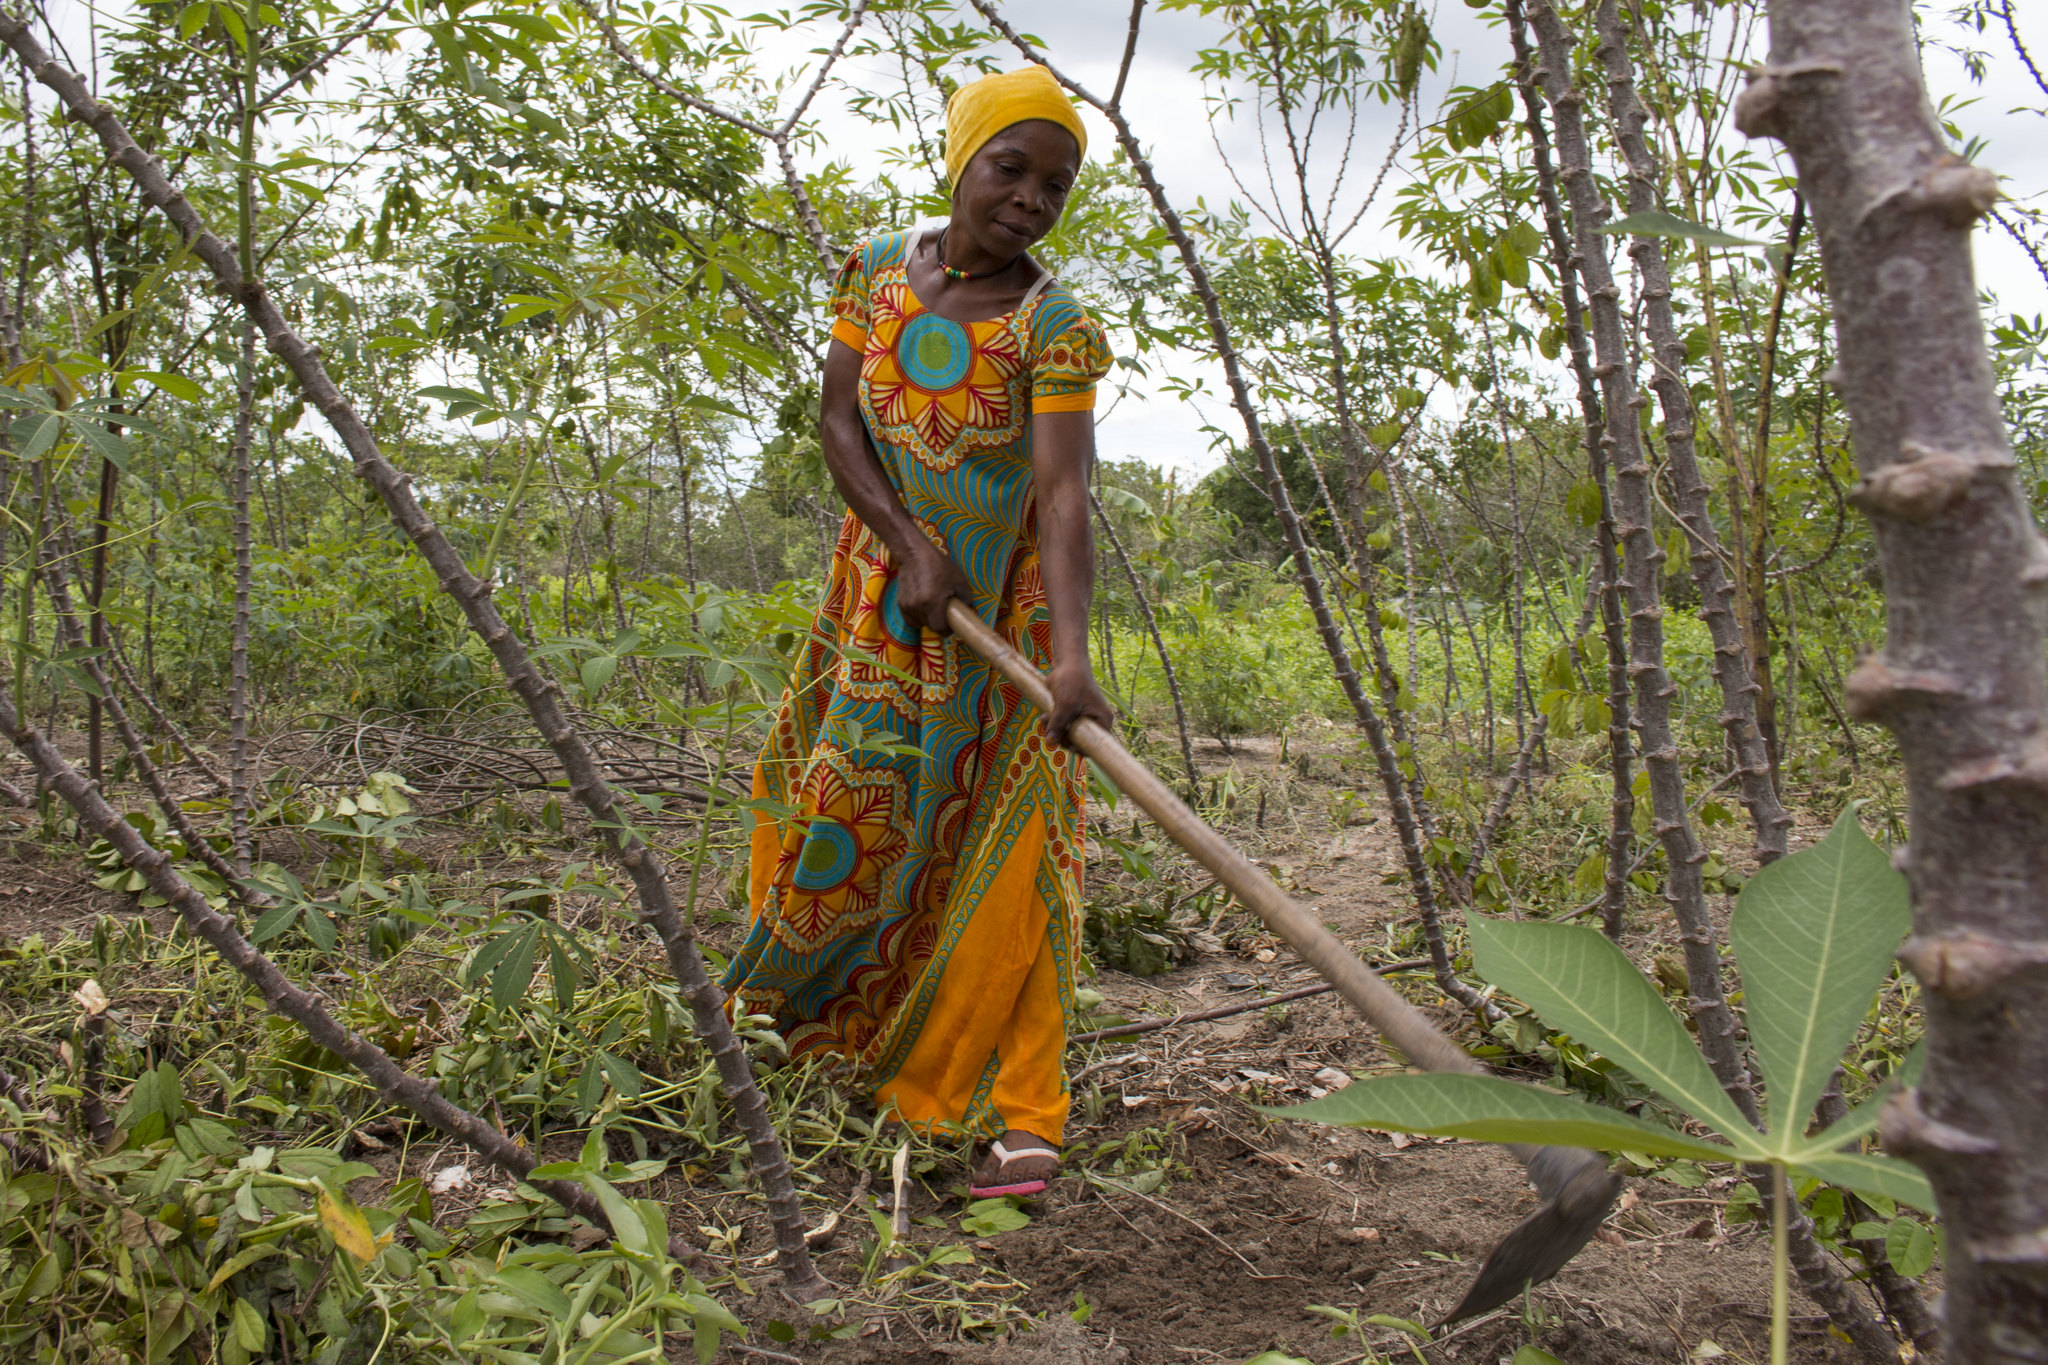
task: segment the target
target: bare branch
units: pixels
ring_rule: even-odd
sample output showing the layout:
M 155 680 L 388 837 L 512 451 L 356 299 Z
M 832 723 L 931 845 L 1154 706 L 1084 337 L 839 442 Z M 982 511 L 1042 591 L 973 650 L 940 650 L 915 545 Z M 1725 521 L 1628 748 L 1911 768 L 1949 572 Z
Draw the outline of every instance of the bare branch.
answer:
M 2012 46 L 2029 73 L 2037 87 L 2044 95 L 2048 95 L 2048 79 L 2034 61 L 2028 49 L 2019 34 L 2012 0 L 2002 0 L 2000 12 Z
M 856 0 L 841 33 L 822 61 L 810 84 L 789 114 L 775 131 L 785 141 L 800 122 L 837 62 L 843 54 L 847 44 L 863 20 L 869 0 Z
M 344 35 L 318 56 L 305 63 L 276 85 L 255 103 L 254 112 L 259 114 L 284 95 L 289 89 L 339 55 L 358 39 L 367 34 L 392 6 L 397 0 L 380 0 L 378 6 L 355 28 Z
M 842 255 L 831 243 L 796 166 L 791 141 L 792 133 L 865 14 L 868 0 L 856 0 L 846 25 L 793 112 L 775 128 L 681 88 L 644 64 L 591 0 L 573 0 L 579 9 L 600 29 L 617 60 L 653 88 L 699 112 L 764 139 L 774 147 L 797 215 L 821 265 L 829 272 L 838 269 Z
M 1191 792 L 1199 788 L 1200 776 L 1194 757 L 1178 675 L 1149 601 L 1144 594 L 1143 585 L 1115 528 L 1095 494 L 1090 492 L 1091 505 L 1131 586 L 1133 596 L 1160 658 L 1164 678 L 1174 707 L 1178 737 Z
M 1120 108 L 1121 100 L 1133 62 L 1139 35 L 1141 19 L 1146 0 L 1133 0 L 1124 50 L 1119 64 L 1118 75 L 1109 100 L 1110 108 Z

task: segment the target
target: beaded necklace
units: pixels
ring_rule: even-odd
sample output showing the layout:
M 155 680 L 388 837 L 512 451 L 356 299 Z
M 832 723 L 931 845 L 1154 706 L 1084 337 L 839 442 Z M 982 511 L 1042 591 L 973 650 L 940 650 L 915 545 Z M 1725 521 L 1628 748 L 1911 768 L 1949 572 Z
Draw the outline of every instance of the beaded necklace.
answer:
M 956 281 L 964 281 L 988 278 L 1001 273 L 1014 265 L 1021 255 L 991 270 L 983 272 L 970 272 L 948 265 L 944 257 L 945 230 L 942 230 L 935 246 L 935 256 L 940 269 L 947 278 Z

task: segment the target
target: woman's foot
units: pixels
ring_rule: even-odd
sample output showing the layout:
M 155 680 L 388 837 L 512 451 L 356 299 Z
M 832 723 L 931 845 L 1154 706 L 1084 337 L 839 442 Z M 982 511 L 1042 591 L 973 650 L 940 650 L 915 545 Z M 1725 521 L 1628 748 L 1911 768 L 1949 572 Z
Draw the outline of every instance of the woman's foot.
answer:
M 970 1194 L 977 1199 L 1014 1195 L 1024 1196 L 1042 1192 L 1061 1169 L 1058 1144 L 1021 1130 L 1006 1130 L 992 1145 L 975 1172 L 970 1187 Z

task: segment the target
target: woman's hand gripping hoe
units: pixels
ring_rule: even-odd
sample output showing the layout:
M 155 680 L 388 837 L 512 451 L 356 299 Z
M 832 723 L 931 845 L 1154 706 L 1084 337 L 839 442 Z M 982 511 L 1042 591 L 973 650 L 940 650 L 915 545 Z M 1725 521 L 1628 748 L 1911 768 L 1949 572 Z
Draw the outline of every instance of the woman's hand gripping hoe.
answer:
M 1103 727 L 1085 718 L 1072 727 L 1073 744 L 1186 851 L 1249 907 L 1409 1059 L 1426 1069 L 1483 1074 L 1485 1069 L 1351 952 L 1268 876 L 1217 834 Z M 1526 1285 L 1552 1277 L 1593 1236 L 1620 1191 L 1620 1179 L 1600 1154 L 1580 1148 L 1510 1144 L 1545 1202 L 1515 1227 L 1487 1257 L 1476 1280 L 1445 1322 L 1482 1313 L 1521 1295 Z M 948 620 L 955 632 L 1021 690 L 1034 705 L 1050 713 L 1051 693 L 1042 675 L 957 598 L 948 604 Z

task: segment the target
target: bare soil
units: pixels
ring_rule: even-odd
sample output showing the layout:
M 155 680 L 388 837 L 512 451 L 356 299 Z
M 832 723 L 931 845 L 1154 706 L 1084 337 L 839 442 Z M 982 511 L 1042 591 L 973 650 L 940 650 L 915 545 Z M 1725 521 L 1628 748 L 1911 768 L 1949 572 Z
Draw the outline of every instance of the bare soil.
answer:
M 1488 1249 L 1537 1203 L 1516 1162 L 1496 1147 L 1271 1121 L 1251 1106 L 1307 1099 L 1317 1072 L 1389 1066 L 1369 1031 L 1332 996 L 1076 1048 L 1077 1095 L 1067 1174 L 1028 1208 L 1029 1226 L 984 1239 L 958 1232 L 960 1167 L 943 1166 L 913 1185 L 912 1211 L 943 1223 L 914 1228 L 912 1242 L 965 1241 L 981 1273 L 1014 1278 L 1035 1325 L 989 1341 L 948 1331 L 927 1312 L 873 1312 L 854 1340 L 773 1344 L 762 1330 L 728 1349 L 728 1359 L 981 1365 L 1160 1365 L 1243 1361 L 1272 1348 L 1324 1365 L 1412 1356 L 1400 1331 L 1375 1325 L 1337 1338 L 1313 1305 L 1434 1324 L 1463 1291 Z M 1761 1226 L 1723 1222 L 1724 1182 L 1693 1190 L 1653 1179 L 1630 1179 L 1621 1206 L 1597 1239 L 1526 1304 L 1441 1330 L 1422 1353 L 1430 1361 L 1505 1362 L 1521 1344 L 1536 1343 L 1570 1365 L 1697 1360 L 1708 1341 L 1739 1361 L 1767 1358 L 1768 1249 Z M 1323 813 L 1335 792 L 1365 785 L 1343 758 L 1279 764 L 1274 742 L 1240 741 L 1231 753 L 1200 745 L 1205 772 L 1268 794 L 1263 828 L 1242 803 L 1235 828 L 1283 882 L 1363 955 L 1385 961 L 1390 927 L 1413 913 L 1386 823 L 1371 818 L 1334 830 Z M 1136 1019 L 1199 1010 L 1314 981 L 1284 948 L 1240 917 L 1169 974 L 1144 979 L 1105 971 L 1096 982 L 1108 1009 Z M 14 835 L 0 844 L 0 939 L 87 929 L 99 914 L 139 914 L 131 897 L 94 890 L 88 864 L 44 851 L 33 813 L 13 812 Z M 773 1248 L 756 1207 L 665 1176 L 645 1193 L 674 1201 L 676 1229 L 693 1236 L 708 1203 L 750 1226 L 738 1255 L 755 1263 Z M 430 1133 L 372 1129 L 352 1154 L 391 1172 L 424 1173 L 466 1158 Z M 1149 1194 L 1084 1173 L 1107 1169 L 1095 1152 L 1141 1131 L 1159 1141 L 1167 1175 Z M 1805 1363 L 1851 1359 L 1795 1287 L 1794 1358 Z M 757 1297 L 735 1308 L 757 1325 L 807 1319 L 752 1270 Z M 842 1284 L 858 1279 L 858 1238 L 845 1235 L 819 1258 L 823 1273 Z M 863 1227 L 869 1195 L 843 1170 L 821 1190 L 846 1204 L 848 1228 Z M 1470 1031 L 1423 976 L 1403 986 L 1448 1029 Z M 1667 929 L 1647 925 L 1627 945 L 1642 962 L 1673 941 Z M 453 1199 L 437 1206 L 438 1221 L 460 1223 L 468 1204 Z

